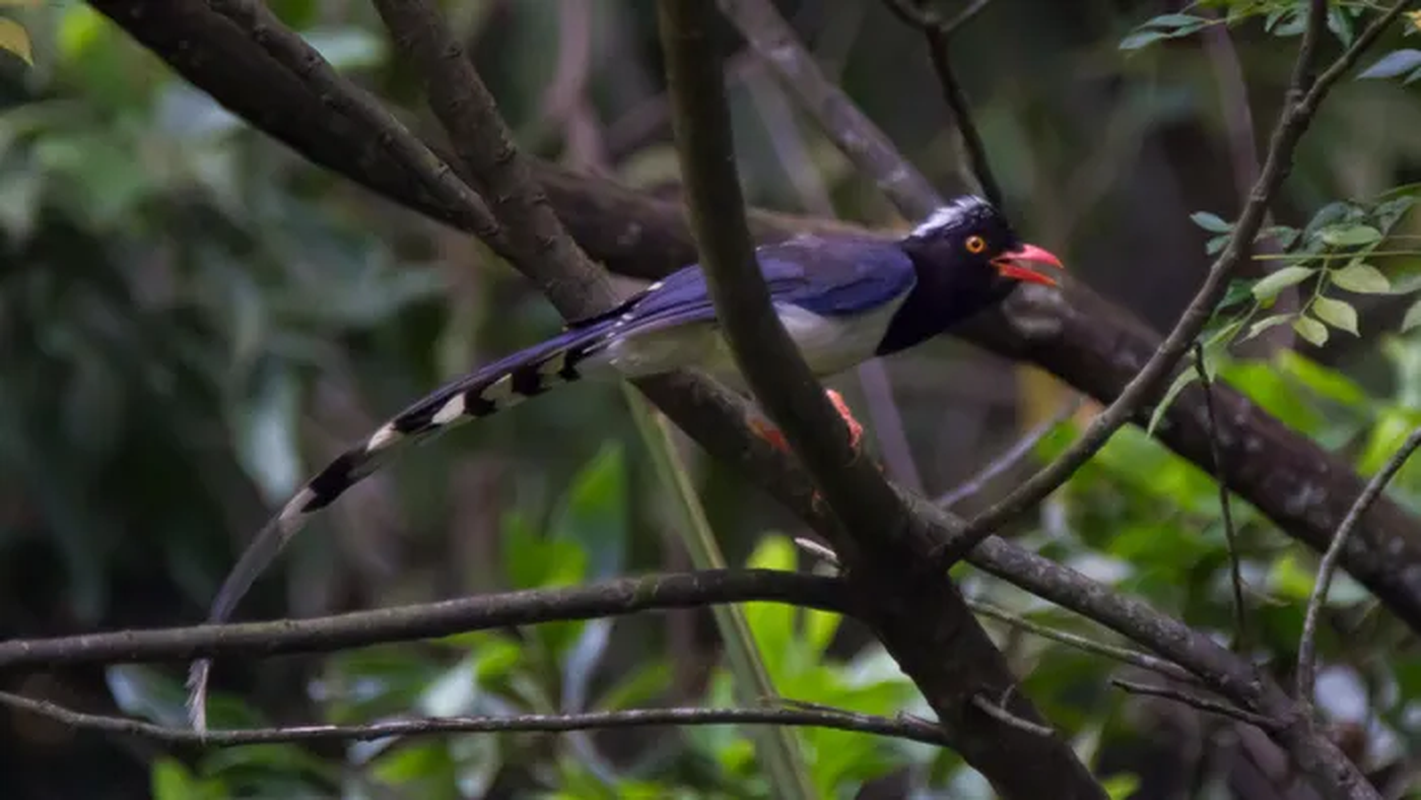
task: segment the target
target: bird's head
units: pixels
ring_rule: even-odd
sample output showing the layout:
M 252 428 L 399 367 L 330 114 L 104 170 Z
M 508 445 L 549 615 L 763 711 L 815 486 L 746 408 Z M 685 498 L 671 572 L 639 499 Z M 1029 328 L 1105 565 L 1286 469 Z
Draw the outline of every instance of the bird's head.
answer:
M 903 240 L 902 246 L 921 261 L 936 268 L 950 270 L 960 277 L 978 271 L 992 283 L 1013 286 L 1019 281 L 1055 286 L 1057 281 L 1038 267 L 1064 268 L 1061 262 L 1054 254 L 1038 246 L 1021 242 L 999 211 L 981 197 L 967 195 L 955 199 L 932 214 Z

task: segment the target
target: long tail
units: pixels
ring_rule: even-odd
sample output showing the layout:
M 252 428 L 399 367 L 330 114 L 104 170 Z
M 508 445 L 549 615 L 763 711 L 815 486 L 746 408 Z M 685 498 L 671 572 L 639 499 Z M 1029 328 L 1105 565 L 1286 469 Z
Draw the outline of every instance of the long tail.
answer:
M 580 379 L 577 365 L 607 342 L 610 334 L 619 327 L 615 318 L 599 318 L 484 367 L 437 390 L 397 414 L 364 441 L 342 453 L 305 484 L 261 530 L 237 562 L 218 591 L 208 616 L 208 623 L 225 622 L 248 589 L 310 517 L 388 461 L 404 444 L 427 440 L 465 421 L 487 417 L 558 385 Z M 205 698 L 210 659 L 195 660 L 189 673 L 189 714 L 194 729 L 205 731 Z

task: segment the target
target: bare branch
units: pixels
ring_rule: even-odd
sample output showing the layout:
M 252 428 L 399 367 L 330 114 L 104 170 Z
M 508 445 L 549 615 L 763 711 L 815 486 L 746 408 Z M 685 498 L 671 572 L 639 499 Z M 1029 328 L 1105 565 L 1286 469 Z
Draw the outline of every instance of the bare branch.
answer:
M 870 177 L 906 218 L 922 218 L 942 204 L 942 198 L 918 170 L 902 158 L 888 139 L 823 73 L 769 0 L 720 0 L 720 8 L 762 60 L 821 122 L 825 131 L 861 172 Z
M 1111 405 L 1094 419 L 1078 441 L 1006 498 L 972 520 L 963 534 L 947 544 L 941 556 L 941 566 L 949 566 L 1006 522 L 1035 505 L 1062 484 L 1103 446 L 1113 433 L 1130 420 L 1142 406 L 1156 396 L 1164 380 L 1206 324 L 1236 267 L 1245 261 L 1273 194 L 1290 170 L 1294 150 L 1321 101 L 1341 74 L 1400 12 L 1405 3 L 1399 3 L 1359 35 L 1351 47 L 1315 82 L 1312 78 L 1317 43 L 1325 26 L 1326 0 L 1311 0 L 1308 20 L 1284 106 L 1272 136 L 1265 164 L 1224 250 L 1211 267 L 1204 283 L 1169 335 Z
M 1271 732 L 1279 731 L 1283 727 L 1277 720 L 1208 698 L 1161 686 L 1153 686 L 1117 678 L 1111 680 L 1112 684 L 1130 693 L 1164 698 L 1187 705 L 1200 710 L 1229 717 Z
M 1013 714 L 1005 708 L 980 695 L 972 695 L 971 704 L 976 708 L 1003 723 L 1031 735 L 1044 737 L 1053 735 L 1054 731 L 1051 727 L 1026 720 Z
M 1077 649 L 1158 673 L 1176 680 L 1191 682 L 1199 681 L 1195 676 L 1178 665 L 1149 654 L 1101 642 L 1076 634 L 1042 625 L 989 604 L 968 598 L 968 606 L 976 613 L 999 621 L 1016 628 Z
M 1240 567 L 1237 539 L 1232 516 L 1226 469 L 1222 455 L 1221 432 L 1215 409 L 1212 381 L 1208 373 L 1202 344 L 1196 341 L 1194 348 L 1195 369 L 1205 396 L 1205 406 L 1210 432 L 1213 468 L 1217 484 L 1223 525 L 1229 553 L 1235 622 L 1235 650 L 1247 653 L 1249 647 L 1245 595 Z
M 116 0 L 91 0 L 91 4 L 194 84 L 260 130 L 308 158 L 430 218 L 452 223 L 463 212 L 436 201 L 420 189 L 411 166 L 392 158 L 381 140 L 386 134 L 331 113 L 320 92 L 280 65 L 200 0 L 141 6 Z M 1001 356 L 1034 363 L 1102 402 L 1115 398 L 1154 351 L 1159 336 L 1078 283 L 1059 292 L 1019 290 L 1000 310 L 961 330 L 962 337 Z M 1225 443 L 1232 488 L 1290 534 L 1321 553 L 1326 550 L 1351 500 L 1365 485 L 1345 461 L 1283 425 L 1250 400 L 1221 381 L 1214 388 L 1220 418 L 1245 420 L 1238 437 Z M 608 180 L 580 175 L 544 162 L 533 162 L 534 172 L 579 243 L 613 271 L 651 281 L 697 258 L 679 203 L 648 197 Z M 1410 567 L 1421 562 L 1421 524 L 1396 502 L 1380 496 L 1343 551 L 1343 566 L 1405 623 L 1421 631 L 1421 593 L 1408 577 Z M 716 413 L 744 413 L 744 401 L 703 381 L 682 378 L 641 386 L 680 426 L 720 458 L 754 471 L 760 481 L 784 498 L 787 488 L 806 484 L 741 428 L 707 416 Z M 1201 393 L 1187 391 L 1174 401 L 1157 431 L 1163 444 L 1198 465 L 1212 463 Z M 750 223 L 759 241 L 781 240 L 803 232 L 867 231 L 841 222 L 754 210 Z M 1292 501 L 1302 484 L 1323 488 L 1314 502 L 1300 506 Z M 823 128 L 835 142 L 858 131 Z M 741 450 L 704 438 L 711 433 Z M 203 56 L 223 52 L 221 60 Z
M 294 742 L 329 741 L 364 741 L 395 736 L 418 736 L 455 733 L 567 732 L 660 726 L 761 725 L 826 728 L 890 737 L 941 746 L 945 743 L 939 731 L 926 726 L 840 710 L 776 708 L 756 709 L 675 708 L 590 712 L 571 714 L 533 714 L 498 717 L 449 717 L 394 720 L 364 725 L 322 725 L 269 728 L 197 731 L 163 726 L 139 720 L 74 711 L 52 703 L 0 691 L 0 705 L 37 714 L 78 729 L 135 737 L 172 745 L 186 745 L 206 748 Z
M 1354 503 L 1338 529 L 1319 566 L 1317 578 L 1306 609 L 1303 628 L 1299 644 L 1296 686 L 1296 696 L 1309 710 L 1312 706 L 1315 683 L 1316 657 L 1316 630 L 1321 610 L 1325 604 L 1333 577 L 1348 539 L 1368 508 L 1421 444 L 1421 426 L 1418 426 L 1369 482 Z
M 618 579 L 576 587 L 528 590 L 302 620 L 123 631 L 38 640 L 11 640 L 0 642 L 0 670 L 49 668 L 65 665 L 188 659 L 198 657 L 323 652 L 390 642 L 439 637 L 464 632 L 557 621 L 588 619 L 651 611 L 753 601 L 785 603 L 848 614 L 852 597 L 841 579 L 773 570 L 709 570 Z
M 956 487 L 939 496 L 934 502 L 944 509 L 950 508 L 962 500 L 979 492 L 992 480 L 1018 463 L 1029 454 L 1050 431 L 1076 413 L 1083 404 L 1083 398 L 1077 396 L 1072 398 L 1050 418 L 1035 426 L 1009 448 L 987 464 L 974 475 Z
M 990 0 L 975 0 L 950 21 L 943 21 L 935 14 L 923 10 L 923 0 L 914 0 L 918 7 L 909 9 L 906 0 L 889 0 L 889 6 L 900 18 L 921 29 L 926 39 L 932 63 L 944 95 L 944 99 L 959 133 L 971 174 L 979 184 L 988 200 L 1005 212 L 1003 193 L 988 160 L 984 143 L 975 123 L 966 94 L 951 65 L 949 46 L 953 34 L 985 8 Z

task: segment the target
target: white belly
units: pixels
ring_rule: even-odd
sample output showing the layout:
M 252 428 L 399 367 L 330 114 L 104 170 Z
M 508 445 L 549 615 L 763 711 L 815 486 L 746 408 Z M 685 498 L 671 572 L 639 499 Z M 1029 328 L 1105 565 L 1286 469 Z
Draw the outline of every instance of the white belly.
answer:
M 708 322 L 631 336 L 615 343 L 588 361 L 608 365 L 623 377 L 637 377 L 684 367 L 696 367 L 708 371 L 720 381 L 744 389 L 744 382 L 736 367 L 729 347 L 716 323 Z M 868 314 L 851 317 L 825 317 L 788 304 L 776 304 L 779 318 L 811 369 L 818 376 L 832 375 L 871 359 L 901 301 L 899 300 Z

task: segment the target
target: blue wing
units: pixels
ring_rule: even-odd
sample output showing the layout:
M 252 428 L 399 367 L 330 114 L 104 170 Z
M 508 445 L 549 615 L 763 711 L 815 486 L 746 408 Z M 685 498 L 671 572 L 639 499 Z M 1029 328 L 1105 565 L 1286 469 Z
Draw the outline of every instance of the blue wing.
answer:
M 894 243 L 870 238 L 804 236 L 796 239 L 759 248 L 755 254 L 774 303 L 794 305 L 821 316 L 841 318 L 870 313 L 909 293 L 916 284 L 916 272 L 909 256 Z M 607 314 L 580 322 L 578 326 L 591 326 L 616 318 L 629 335 L 679 325 L 714 320 L 715 314 L 704 273 L 698 264 L 677 271 Z

